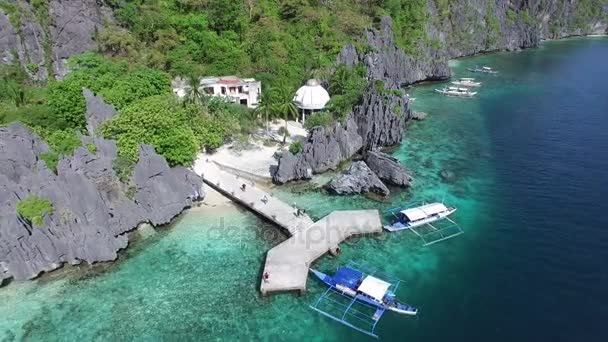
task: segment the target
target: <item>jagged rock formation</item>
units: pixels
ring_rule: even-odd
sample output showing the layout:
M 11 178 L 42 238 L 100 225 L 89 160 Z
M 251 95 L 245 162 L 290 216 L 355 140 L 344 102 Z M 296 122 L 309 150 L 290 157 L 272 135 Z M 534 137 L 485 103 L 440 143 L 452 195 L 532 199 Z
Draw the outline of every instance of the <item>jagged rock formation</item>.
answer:
M 310 179 L 314 173 L 318 173 L 336 169 L 341 162 L 350 158 L 362 148 L 363 144 L 363 139 L 358 133 L 358 127 L 352 116 L 349 116 L 344 125 L 338 123 L 331 128 L 321 127 L 314 128 L 310 133 L 308 139 L 304 144 L 302 152 L 294 155 L 289 152 L 285 152 L 280 159 L 277 169 L 273 176 L 274 182 L 282 184 L 292 180 L 306 179 Z
M 409 186 L 412 180 L 411 171 L 399 163 L 397 159 L 384 153 L 377 151 L 368 151 L 365 156 L 364 160 L 367 165 L 378 177 L 382 181 L 391 185 L 400 186 L 404 187 Z
M 112 21 L 111 12 L 102 1 L 94 0 L 74 0 L 70 1 L 58 0 L 49 0 L 44 10 L 35 7 L 27 1 L 19 0 L 10 2 L 16 13 L 10 14 L 0 6 L 0 62 L 5 64 L 13 62 L 15 54 L 21 64 L 33 79 L 42 80 L 46 79 L 49 74 L 48 66 L 52 68 L 50 74 L 60 79 L 67 73 L 66 62 L 70 56 L 91 50 L 95 50 L 97 46 L 94 40 L 95 33 L 102 28 L 105 21 Z M 10 20 L 11 15 L 20 19 Z
M 330 170 L 335 170 L 340 163 L 349 159 L 358 152 L 384 146 L 394 145 L 401 142 L 407 121 L 411 118 L 411 112 L 407 104 L 409 99 L 401 93 L 387 90 L 375 84 L 371 84 L 364 94 L 360 104 L 354 107 L 352 112 L 348 116 L 345 124 L 337 123 L 331 128 L 317 127 L 310 132 L 308 140 L 304 144 L 303 151 L 295 156 L 288 152 L 284 153 L 280 159 L 278 167 L 273 176 L 273 182 L 280 184 L 293 180 L 310 179 L 314 173 L 320 173 Z
M 412 120 L 421 121 L 425 119 L 429 115 L 425 112 L 412 112 Z
M 111 105 L 104 102 L 102 98 L 94 95 L 93 92 L 88 89 L 83 89 L 83 94 L 85 98 L 86 104 L 87 130 L 90 136 L 96 136 L 98 130 L 102 123 L 112 118 L 117 112 L 115 108 Z
M 357 194 L 371 192 L 382 196 L 386 196 L 390 194 L 389 190 L 369 167 L 363 161 L 359 161 L 352 164 L 348 170 L 337 178 L 329 182 L 326 186 L 327 190 L 332 194 L 340 195 Z
M 370 150 L 378 147 L 395 145 L 401 142 L 407 121 L 412 117 L 408 98 L 400 91 L 392 92 L 383 88 L 379 82 L 371 85 L 363 95 L 361 103 L 353 108 L 352 117 L 356 120 L 359 135 L 363 138 L 363 146 L 365 150 Z
M 55 269 L 66 263 L 109 261 L 117 258 L 117 251 L 127 246 L 128 242 L 125 232 L 132 230 L 141 222 L 149 222 L 156 226 L 167 223 L 184 209 L 203 196 L 201 178 L 184 167 L 171 168 L 163 157 L 155 153 L 151 146 L 141 145 L 139 159 L 129 184 L 123 184 L 117 177 L 112 164 L 118 155 L 115 141 L 95 136 L 82 136 L 83 143 L 93 143 L 96 147 L 94 154 L 85 147 L 78 148 L 72 157 L 59 159 L 55 175 L 40 158 L 41 154 L 49 150 L 47 145 L 20 123 L 14 123 L 7 127 L 0 128 L 0 279 L 13 278 L 18 280 L 34 278 L 42 272 Z M 44 224 L 38 228 L 16 214 L 17 202 L 30 194 L 46 198 L 52 202 L 54 210 L 52 214 L 44 216 Z M 88 118 L 108 115 L 95 110 L 100 107 L 106 110 L 110 109 L 90 92 L 84 91 L 88 107 L 87 114 Z

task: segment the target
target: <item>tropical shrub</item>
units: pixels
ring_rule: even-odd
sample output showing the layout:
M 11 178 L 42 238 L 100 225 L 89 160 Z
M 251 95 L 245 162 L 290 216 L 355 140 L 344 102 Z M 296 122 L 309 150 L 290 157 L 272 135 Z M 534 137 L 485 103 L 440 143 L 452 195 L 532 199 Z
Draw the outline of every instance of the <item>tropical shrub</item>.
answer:
M 21 217 L 30 221 L 33 225 L 40 226 L 44 224 L 43 218 L 45 214 L 50 215 L 53 213 L 53 206 L 51 202 L 47 199 L 43 198 L 33 195 L 29 195 L 17 203 L 17 214 Z
M 295 155 L 295 154 L 302 152 L 303 148 L 302 144 L 299 140 L 294 142 L 289 146 L 289 152 L 290 152 Z

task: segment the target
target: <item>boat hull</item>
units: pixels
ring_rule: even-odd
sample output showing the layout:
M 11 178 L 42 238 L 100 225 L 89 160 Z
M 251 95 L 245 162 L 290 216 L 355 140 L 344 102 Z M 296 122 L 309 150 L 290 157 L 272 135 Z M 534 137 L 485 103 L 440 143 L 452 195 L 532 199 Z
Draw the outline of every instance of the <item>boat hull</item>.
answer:
M 392 231 L 399 231 L 414 228 L 442 220 L 454 213 L 457 209 L 452 207 L 450 210 L 438 214 L 438 215 L 434 216 L 421 220 L 413 222 L 409 222 L 405 224 L 399 222 L 396 224 L 383 226 L 385 230 Z
M 399 303 L 395 303 L 391 305 L 379 302 L 366 296 L 361 295 L 354 289 L 348 287 L 342 284 L 336 283 L 332 277 L 326 274 L 316 270 L 310 269 L 311 272 L 321 281 L 328 286 L 333 288 L 337 290 L 343 294 L 360 301 L 371 305 L 376 307 L 380 309 L 389 310 L 399 314 L 412 315 L 416 315 L 418 311 L 417 309 L 408 305 Z
M 452 92 L 444 90 L 436 89 L 435 90 L 435 91 L 441 94 L 448 96 L 455 97 L 459 97 L 470 98 L 477 94 L 477 92 L 470 92 L 466 93 L 462 92 Z

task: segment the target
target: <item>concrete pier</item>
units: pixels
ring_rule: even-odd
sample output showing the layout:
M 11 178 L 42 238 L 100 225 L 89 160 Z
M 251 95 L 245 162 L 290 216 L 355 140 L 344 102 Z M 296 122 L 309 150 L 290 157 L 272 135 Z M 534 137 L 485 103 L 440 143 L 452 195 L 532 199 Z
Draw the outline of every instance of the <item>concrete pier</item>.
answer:
M 382 225 L 378 210 L 363 210 L 335 211 L 315 223 L 306 215 L 296 216 L 296 209 L 274 197 L 259 187 L 255 183 L 225 171 L 212 161 L 208 161 L 205 165 L 202 175 L 206 184 L 223 194 L 232 200 L 246 207 L 288 231 L 292 236 L 267 252 L 263 274 L 268 276 L 267 280 L 263 275 L 259 291 L 264 295 L 273 292 L 296 291 L 305 291 L 309 268 L 312 262 L 327 252 L 336 253 L 340 243 L 351 236 L 363 234 L 378 233 L 382 231 Z M 246 185 L 243 191 L 242 184 Z

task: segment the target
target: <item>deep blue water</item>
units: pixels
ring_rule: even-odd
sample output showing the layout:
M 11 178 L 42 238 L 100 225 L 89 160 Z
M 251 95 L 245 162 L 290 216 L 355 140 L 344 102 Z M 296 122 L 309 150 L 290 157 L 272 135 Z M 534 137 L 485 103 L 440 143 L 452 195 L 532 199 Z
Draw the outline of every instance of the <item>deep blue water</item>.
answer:
M 457 266 L 463 273 L 428 291 L 437 292 L 437 301 L 456 308 L 434 313 L 433 318 L 440 329 L 433 330 L 429 321 L 420 332 L 421 340 L 433 340 L 552 341 L 608 341 L 608 264 L 608 85 L 608 38 L 578 39 L 544 43 L 540 49 L 483 56 L 460 61 L 455 68 L 457 74 L 464 77 L 464 67 L 479 64 L 490 64 L 502 72 L 498 76 L 478 78 L 484 82 L 476 109 L 484 117 L 483 134 L 487 139 L 489 173 L 492 179 L 476 197 L 495 204 L 490 216 L 481 215 L 476 225 L 482 232 L 463 246 L 469 258 L 461 263 L 446 261 L 441 267 L 448 273 Z M 450 110 L 450 115 L 466 115 L 471 113 L 461 107 Z M 441 295 L 442 290 L 451 293 L 448 298 Z

